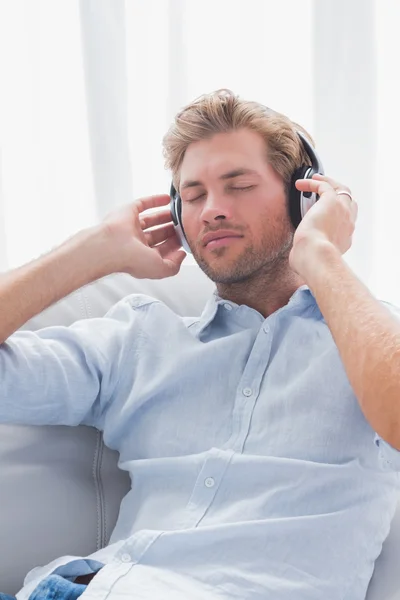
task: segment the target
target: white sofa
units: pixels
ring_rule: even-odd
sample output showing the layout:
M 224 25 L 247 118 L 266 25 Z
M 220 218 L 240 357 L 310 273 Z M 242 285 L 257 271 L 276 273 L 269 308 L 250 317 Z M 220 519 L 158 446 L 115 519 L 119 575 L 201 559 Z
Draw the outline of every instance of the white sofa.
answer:
M 0 429 L 0 591 L 14 595 L 22 586 L 24 577 L 30 569 L 63 555 L 86 555 L 107 544 L 118 514 L 121 499 L 129 489 L 130 483 L 126 473 L 118 470 L 117 464 L 118 456 L 103 445 L 101 433 L 89 427 L 27 427 L 2 425 Z M 68 325 L 79 319 L 102 316 L 119 299 L 131 293 L 144 293 L 161 299 L 179 314 L 193 316 L 199 314 L 214 286 L 194 264 L 184 263 L 178 276 L 160 281 L 136 280 L 124 274 L 113 275 L 86 286 L 51 307 L 25 325 L 23 329 L 37 329 L 54 324 Z M 367 600 L 400 600 L 400 504 L 389 536 L 379 557 L 367 596 Z

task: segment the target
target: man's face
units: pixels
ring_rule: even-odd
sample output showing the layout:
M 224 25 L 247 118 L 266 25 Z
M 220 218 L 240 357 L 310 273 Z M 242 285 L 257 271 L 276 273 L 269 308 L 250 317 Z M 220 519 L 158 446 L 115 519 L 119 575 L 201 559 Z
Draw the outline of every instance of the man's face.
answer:
M 288 265 L 288 255 L 292 245 L 294 230 L 288 215 L 283 182 L 267 162 L 265 143 L 259 134 L 246 128 L 228 133 L 219 133 L 211 138 L 191 144 L 186 151 L 181 168 L 180 191 L 182 199 L 182 219 L 187 239 L 195 260 L 210 279 L 217 283 L 229 284 L 244 281 L 259 272 L 264 274 L 277 272 Z M 219 230 L 229 230 L 230 235 L 241 236 L 228 238 L 216 243 L 204 244 L 203 235 Z

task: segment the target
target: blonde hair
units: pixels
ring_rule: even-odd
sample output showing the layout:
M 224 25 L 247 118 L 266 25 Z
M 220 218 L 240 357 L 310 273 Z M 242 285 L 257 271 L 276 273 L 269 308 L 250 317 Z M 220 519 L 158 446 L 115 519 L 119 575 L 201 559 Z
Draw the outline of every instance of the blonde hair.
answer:
M 248 128 L 260 134 L 266 143 L 266 158 L 277 173 L 282 177 L 286 190 L 288 190 L 293 173 L 298 168 L 304 164 L 310 164 L 310 160 L 301 143 L 295 130 L 300 130 L 310 141 L 313 146 L 314 141 L 306 130 L 285 116 L 257 102 L 242 100 L 229 89 L 221 89 L 209 94 L 203 95 L 182 109 L 176 116 L 173 123 L 163 138 L 163 153 L 165 160 L 165 168 L 171 170 L 175 188 L 179 190 L 180 180 L 180 170 L 186 150 L 191 143 L 210 138 L 215 134 L 233 131 L 243 128 Z

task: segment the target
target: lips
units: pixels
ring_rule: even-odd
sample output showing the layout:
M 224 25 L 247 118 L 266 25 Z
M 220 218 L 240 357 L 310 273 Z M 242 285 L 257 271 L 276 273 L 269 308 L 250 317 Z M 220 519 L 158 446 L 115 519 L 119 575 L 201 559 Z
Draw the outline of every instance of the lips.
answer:
M 211 232 L 207 234 L 203 237 L 203 245 L 206 246 L 211 242 L 214 241 L 219 240 L 223 238 L 239 238 L 244 236 L 237 234 L 232 231 L 228 230 L 221 230 L 217 232 Z
M 240 239 L 241 236 L 225 236 L 227 237 L 219 238 L 210 241 L 207 245 L 206 248 L 212 249 L 229 245 L 239 239 Z

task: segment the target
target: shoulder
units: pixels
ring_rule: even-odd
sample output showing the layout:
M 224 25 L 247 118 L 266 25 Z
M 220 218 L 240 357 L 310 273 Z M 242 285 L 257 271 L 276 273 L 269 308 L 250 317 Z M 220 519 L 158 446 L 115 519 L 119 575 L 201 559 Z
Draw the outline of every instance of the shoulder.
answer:
M 178 314 L 170 307 L 166 303 L 161 300 L 148 295 L 135 293 L 125 297 L 112 307 L 104 317 L 110 318 L 136 320 L 144 322 L 150 314 L 150 321 L 152 325 L 167 325 L 167 323 L 178 322 L 189 328 L 199 321 L 199 317 L 182 316 Z
M 135 293 L 127 296 L 118 302 L 115 306 L 121 305 L 130 307 L 131 309 L 140 311 L 146 307 L 156 304 L 160 305 L 164 304 L 158 299 L 145 294 Z

